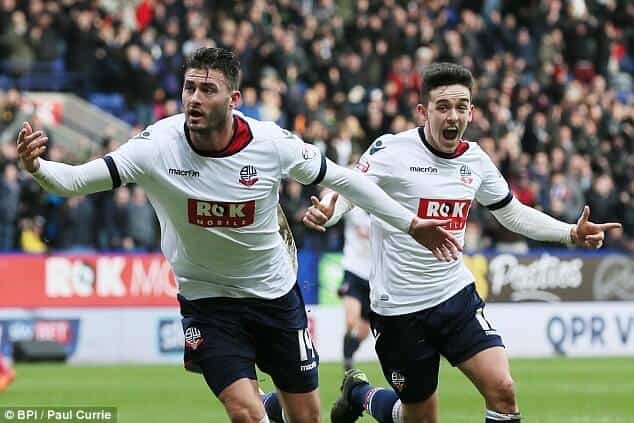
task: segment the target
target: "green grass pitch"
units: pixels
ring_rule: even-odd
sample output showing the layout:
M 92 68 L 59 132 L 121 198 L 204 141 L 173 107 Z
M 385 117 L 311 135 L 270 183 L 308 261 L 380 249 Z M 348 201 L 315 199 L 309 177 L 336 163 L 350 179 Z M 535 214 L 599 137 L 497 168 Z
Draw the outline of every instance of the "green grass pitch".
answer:
M 17 379 L 8 390 L 0 394 L 0 406 L 114 406 L 118 408 L 119 423 L 138 422 L 178 422 L 195 423 L 228 421 L 221 406 L 208 389 L 201 376 L 187 373 L 179 365 L 142 366 L 68 366 L 67 365 L 17 365 Z M 532 423 L 634 423 L 634 358 L 612 358 L 574 359 L 558 358 L 533 360 L 513 360 L 511 364 L 524 421 Z M 483 422 L 483 402 L 478 393 L 458 370 L 443 362 L 440 379 L 441 422 Z M 342 372 L 340 364 L 329 363 L 320 365 L 320 379 L 323 415 L 322 422 L 329 421 L 329 407 L 337 395 Z M 360 363 L 359 367 L 366 371 L 373 382 L 385 386 L 384 380 L 377 363 Z M 264 390 L 271 390 L 270 377 L 260 374 L 260 381 Z M 374 422 L 370 417 L 364 416 L 360 422 Z

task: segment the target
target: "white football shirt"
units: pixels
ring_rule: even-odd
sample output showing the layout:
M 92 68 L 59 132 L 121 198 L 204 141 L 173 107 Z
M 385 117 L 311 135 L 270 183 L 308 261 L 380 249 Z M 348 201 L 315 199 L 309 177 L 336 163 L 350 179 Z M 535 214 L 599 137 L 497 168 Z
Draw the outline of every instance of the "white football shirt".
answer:
M 344 269 L 363 279 L 368 280 L 371 266 L 370 241 L 368 237 L 370 225 L 370 215 L 365 211 L 359 207 L 355 207 L 344 216 L 344 238 L 343 257 L 342 264 Z M 366 237 L 361 236 L 360 231 L 366 233 Z
M 466 222 L 471 204 L 474 199 L 490 209 L 494 210 L 508 204 L 513 198 L 507 183 L 488 156 L 476 143 L 461 141 L 454 155 L 450 155 L 434 150 L 425 139 L 423 127 L 392 135 L 379 137 L 362 156 L 356 168 L 374 181 L 395 200 L 424 219 L 445 219 L 451 221 L 446 227 L 463 243 Z M 371 288 L 371 308 L 380 315 L 401 315 L 433 307 L 451 297 L 475 279 L 461 259 L 451 262 L 440 261 L 428 250 L 418 244 L 410 237 L 373 216 L 371 220 L 371 247 L 373 258 L 370 278 Z
M 207 155 L 195 149 L 191 143 L 183 114 L 172 116 L 157 122 L 105 157 L 114 186 L 132 182 L 141 185 L 147 193 L 160 222 L 162 251 L 172 267 L 182 295 L 189 299 L 212 297 L 242 297 L 277 298 L 287 293 L 295 283 L 296 277 L 291 258 L 279 232 L 277 210 L 280 179 L 289 176 L 304 184 L 319 183 L 326 172 L 326 161 L 317 148 L 303 142 L 299 138 L 271 122 L 258 121 L 234 112 L 234 136 L 227 148 L 220 153 Z

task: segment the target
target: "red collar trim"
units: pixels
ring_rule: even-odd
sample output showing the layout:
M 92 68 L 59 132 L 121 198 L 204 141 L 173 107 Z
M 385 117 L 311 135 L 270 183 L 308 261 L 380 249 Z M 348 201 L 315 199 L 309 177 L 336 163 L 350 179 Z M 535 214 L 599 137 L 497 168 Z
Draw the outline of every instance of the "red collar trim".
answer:
M 244 149 L 253 139 L 253 135 L 249 125 L 246 120 L 234 114 L 233 119 L 233 135 L 228 145 L 222 150 L 218 152 L 205 152 L 196 148 L 191 141 L 189 129 L 185 123 L 184 127 L 185 135 L 188 143 L 194 152 L 202 156 L 209 157 L 226 157 L 237 153 Z
M 449 159 L 457 158 L 463 154 L 467 151 L 469 147 L 469 143 L 462 140 L 460 140 L 454 152 L 450 153 L 443 152 L 436 149 L 427 141 L 425 136 L 423 127 L 419 127 L 418 132 L 422 142 L 433 154 L 442 158 Z

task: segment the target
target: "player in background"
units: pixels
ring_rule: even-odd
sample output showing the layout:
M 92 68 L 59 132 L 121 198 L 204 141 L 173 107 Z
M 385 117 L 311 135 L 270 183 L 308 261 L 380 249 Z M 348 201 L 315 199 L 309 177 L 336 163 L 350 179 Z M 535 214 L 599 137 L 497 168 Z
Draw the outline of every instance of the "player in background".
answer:
M 430 251 L 418 249 L 394 229 L 373 217 L 371 224 L 371 248 L 373 256 L 371 276 L 371 323 L 376 342 L 376 350 L 385 376 L 393 389 L 376 388 L 369 384 L 364 372 L 354 369 L 345 373 L 341 395 L 330 412 L 333 423 L 354 422 L 365 410 L 380 422 L 436 422 L 438 418 L 437 381 L 441 354 L 468 377 L 485 399 L 485 422 L 520 422 L 520 416 L 508 361 L 501 338 L 484 314 L 485 304 L 475 290 L 474 277 L 461 260 L 450 262 L 435 261 Z M 604 231 L 620 227 L 618 223 L 595 224 L 588 220 L 590 211 L 587 205 L 576 225 L 567 224 L 522 204 L 513 197 L 506 182 L 491 160 L 476 143 L 464 141 L 461 137 L 472 118 L 471 92 L 473 81 L 471 73 L 464 67 L 448 63 L 431 64 L 424 72 L 421 99 L 416 111 L 425 122 L 423 127 L 379 137 L 359 161 L 358 169 L 400 203 L 424 219 L 447 218 L 449 229 L 463 242 L 469 207 L 474 199 L 488 208 L 499 222 L 510 230 L 536 240 L 558 242 L 599 249 L 604 241 Z M 304 220 L 308 227 L 321 231 L 336 221 L 353 206 L 341 195 L 335 203 L 328 194 L 321 202 L 307 210 Z
M 11 384 L 15 378 L 15 371 L 9 364 L 5 358 L 0 354 L 0 392 L 4 391 Z
M 361 344 L 368 336 L 370 329 L 369 321 L 370 317 L 370 297 L 369 276 L 371 264 L 369 235 L 370 223 L 370 217 L 363 209 L 355 208 L 345 215 L 344 228 L 343 266 L 344 272 L 344 280 L 339 292 L 343 299 L 346 323 L 346 331 L 343 341 L 344 368 L 349 371 L 353 366 L 353 356 Z
M 305 306 L 298 287 L 292 261 L 280 235 L 277 215 L 278 191 L 282 178 L 289 176 L 304 184 L 320 184 L 346 195 L 349 199 L 434 251 L 441 260 L 455 260 L 461 248 L 457 239 L 442 227 L 447 223 L 441 220 L 425 221 L 391 199 L 379 188 L 354 172 L 331 163 L 313 146 L 274 124 L 249 118 L 236 111 L 241 95 L 239 89 L 240 63 L 232 52 L 221 48 L 200 48 L 185 60 L 182 94 L 183 113 L 163 119 L 150 126 L 112 153 L 79 166 L 73 166 L 40 159 L 48 139 L 44 131 L 34 131 L 26 121 L 19 132 L 17 149 L 22 165 L 45 190 L 64 196 L 83 195 L 116 188 L 123 184 L 135 182 L 144 189 L 157 214 L 161 229 L 161 248 L 173 271 L 179 286 L 179 300 L 185 339 L 184 365 L 189 370 L 201 372 L 210 388 L 220 400 L 232 422 L 268 422 L 257 387 L 255 365 L 272 377 L 287 415 L 294 422 L 318 422 L 320 411 L 317 368 L 319 359 L 308 333 Z

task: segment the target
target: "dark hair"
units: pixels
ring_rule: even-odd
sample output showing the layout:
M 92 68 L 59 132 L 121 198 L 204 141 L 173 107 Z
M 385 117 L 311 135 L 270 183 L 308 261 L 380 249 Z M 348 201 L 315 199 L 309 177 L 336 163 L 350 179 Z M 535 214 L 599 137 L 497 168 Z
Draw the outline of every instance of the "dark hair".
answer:
M 430 92 L 437 87 L 457 84 L 462 85 L 468 88 L 470 95 L 474 83 L 472 73 L 466 68 L 457 64 L 445 62 L 439 63 L 431 63 L 423 72 L 423 78 L 420 95 L 422 104 L 426 104 L 429 100 Z
M 203 47 L 197 49 L 185 59 L 183 66 L 183 74 L 189 69 L 211 69 L 218 70 L 224 74 L 228 81 L 230 90 L 235 90 L 239 89 L 240 79 L 240 63 L 238 59 L 231 50 L 221 48 L 209 47 L 211 48 Z

